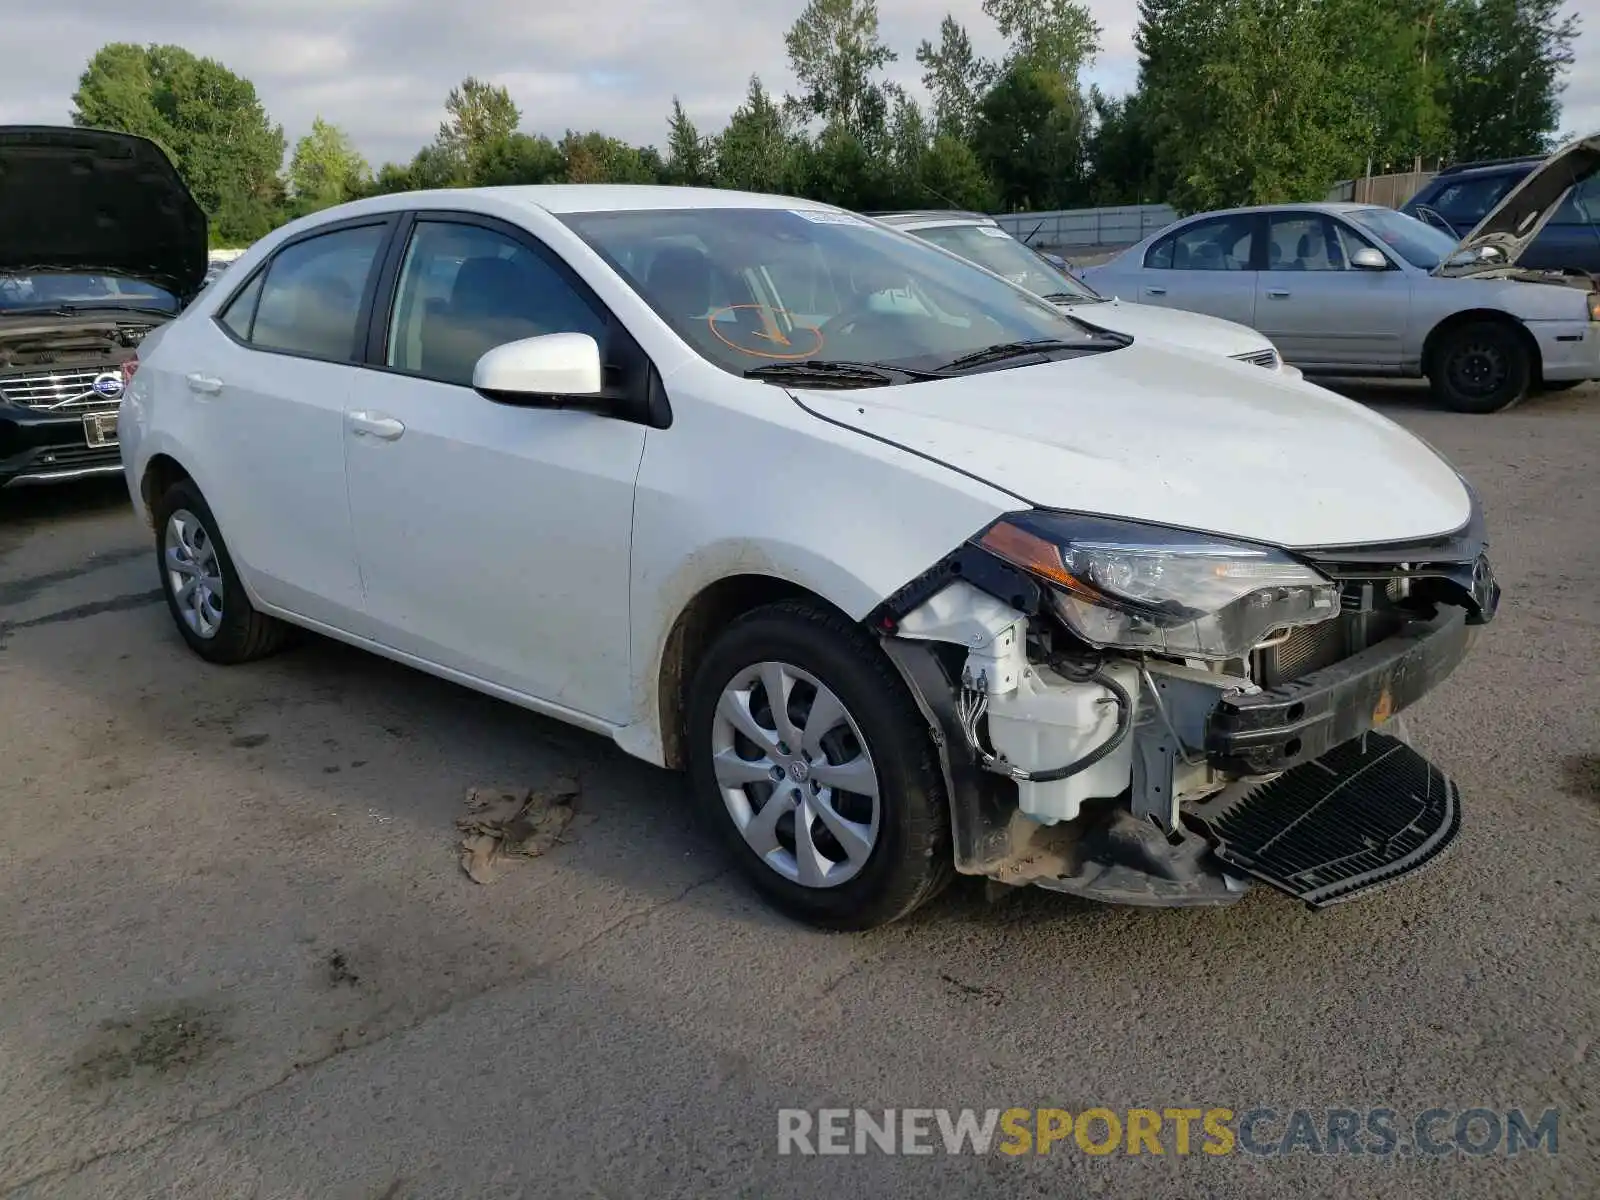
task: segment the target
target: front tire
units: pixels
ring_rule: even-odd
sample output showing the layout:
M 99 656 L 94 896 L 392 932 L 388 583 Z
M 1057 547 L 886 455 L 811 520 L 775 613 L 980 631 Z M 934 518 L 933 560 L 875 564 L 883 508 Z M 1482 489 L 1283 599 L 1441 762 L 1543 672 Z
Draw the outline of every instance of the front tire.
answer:
M 153 508 L 157 535 L 157 557 L 163 593 L 178 631 L 193 652 L 210 662 L 229 665 L 251 661 L 278 651 L 289 641 L 289 627 L 253 609 L 207 502 L 192 481 L 183 479 L 171 485 Z
M 732 624 L 710 648 L 691 684 L 687 722 L 691 783 L 697 804 L 749 880 L 776 907 L 799 920 L 828 929 L 868 929 L 902 918 L 937 894 L 953 875 L 947 801 L 931 738 L 904 683 L 872 639 L 843 617 L 811 604 L 787 601 L 754 611 Z
M 1466 323 L 1446 334 L 1436 353 L 1430 375 L 1434 396 L 1443 406 L 1455 412 L 1484 415 L 1510 410 L 1530 393 L 1534 378 L 1532 356 L 1519 331 L 1506 321 L 1485 320 Z

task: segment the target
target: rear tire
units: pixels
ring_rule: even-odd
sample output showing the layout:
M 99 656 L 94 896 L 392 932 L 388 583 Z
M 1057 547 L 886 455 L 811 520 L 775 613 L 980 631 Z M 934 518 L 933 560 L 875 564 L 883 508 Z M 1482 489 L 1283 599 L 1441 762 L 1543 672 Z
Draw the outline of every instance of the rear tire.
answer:
M 247 662 L 275 653 L 290 641 L 291 627 L 254 609 L 247 596 L 209 506 L 192 480 L 182 479 L 170 486 L 154 506 L 157 562 L 163 593 L 179 634 L 196 654 L 212 663 L 232 665 Z
M 1430 375 L 1434 396 L 1447 410 L 1483 416 L 1508 410 L 1528 396 L 1534 381 L 1533 360 L 1520 332 L 1506 321 L 1482 320 L 1468 322 L 1446 333 L 1434 355 Z
M 713 644 L 696 671 L 690 691 L 686 727 L 691 784 L 696 804 L 742 871 L 771 904 L 796 919 L 827 929 L 863 930 L 901 919 L 937 894 L 954 876 L 948 810 L 943 780 L 927 728 L 903 682 L 878 646 L 854 623 L 815 604 L 786 602 L 757 609 L 732 624 Z M 788 693 L 781 718 L 773 714 L 768 688 Z

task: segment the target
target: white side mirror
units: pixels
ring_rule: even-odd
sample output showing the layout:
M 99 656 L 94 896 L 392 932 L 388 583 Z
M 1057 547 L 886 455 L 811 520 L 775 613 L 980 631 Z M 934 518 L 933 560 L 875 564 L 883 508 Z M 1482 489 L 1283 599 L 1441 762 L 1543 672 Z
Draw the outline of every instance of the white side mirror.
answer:
M 1351 266 L 1358 270 L 1373 271 L 1383 271 L 1389 269 L 1389 263 L 1386 257 L 1377 249 L 1370 247 L 1361 247 L 1352 252 L 1350 258 Z
M 565 332 L 532 337 L 500 345 L 486 352 L 475 364 L 472 387 L 490 398 L 514 403 L 523 398 L 597 395 L 602 389 L 602 366 L 598 345 L 593 337 L 584 333 Z

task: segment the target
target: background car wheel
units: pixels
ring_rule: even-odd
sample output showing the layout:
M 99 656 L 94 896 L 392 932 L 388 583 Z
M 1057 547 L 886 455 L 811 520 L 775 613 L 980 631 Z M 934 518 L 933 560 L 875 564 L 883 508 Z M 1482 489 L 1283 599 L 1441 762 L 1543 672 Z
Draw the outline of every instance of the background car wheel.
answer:
M 1431 375 L 1434 395 L 1447 408 L 1462 413 L 1487 414 L 1508 410 L 1527 396 L 1533 381 L 1531 356 L 1518 331 L 1503 321 L 1475 321 L 1448 332 L 1435 355 Z
M 165 599 L 180 634 L 196 654 L 213 663 L 232 664 L 254 660 L 277 651 L 289 640 L 290 627 L 255 610 L 245 593 L 209 506 L 192 481 L 182 480 L 172 485 L 155 506 L 158 563 Z
M 687 727 L 692 785 L 697 804 L 756 887 L 781 910 L 808 923 L 832 929 L 866 929 L 901 918 L 937 894 L 953 875 L 947 802 L 928 729 L 901 680 L 878 646 L 853 623 L 818 606 L 784 602 L 752 612 L 729 627 L 701 662 L 691 687 Z

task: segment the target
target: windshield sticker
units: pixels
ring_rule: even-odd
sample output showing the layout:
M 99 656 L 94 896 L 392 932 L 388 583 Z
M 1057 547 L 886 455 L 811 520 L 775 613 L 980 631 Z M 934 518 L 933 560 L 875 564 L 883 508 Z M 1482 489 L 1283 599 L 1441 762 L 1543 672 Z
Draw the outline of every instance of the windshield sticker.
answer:
M 822 349 L 825 339 L 819 327 L 801 323 L 785 310 L 771 308 L 758 304 L 739 304 L 713 309 L 705 319 L 713 335 L 732 350 L 754 358 L 777 361 L 798 361 L 812 358 Z M 750 322 L 744 313 L 754 313 L 758 327 L 749 329 Z M 780 324 L 789 326 L 786 332 Z
M 978 231 L 982 234 L 989 237 L 1009 239 L 1012 236 L 1006 231 L 998 227 L 990 226 L 978 226 Z
M 789 210 L 791 214 L 802 218 L 813 223 L 864 226 L 868 223 L 853 214 L 843 212 L 836 212 L 824 210 Z

